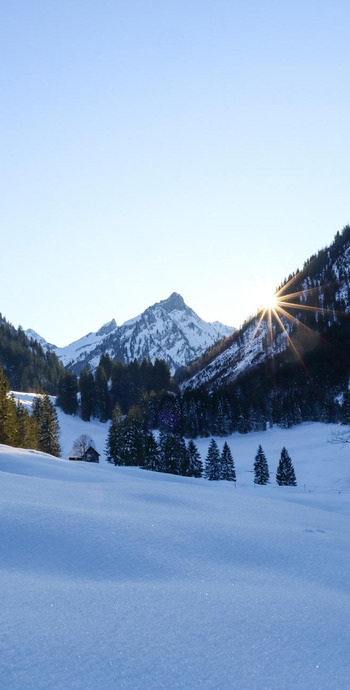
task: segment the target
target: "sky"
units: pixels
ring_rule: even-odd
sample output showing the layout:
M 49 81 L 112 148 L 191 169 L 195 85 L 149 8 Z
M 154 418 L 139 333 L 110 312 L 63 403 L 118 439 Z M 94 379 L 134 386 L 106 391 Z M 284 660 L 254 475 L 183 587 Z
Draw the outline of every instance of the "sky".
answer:
M 262 298 L 317 250 L 331 243 L 336 232 L 350 222 L 350 112 L 348 31 L 350 10 L 348 1 L 198 0 L 40 0 L 1 2 L 0 121 L 1 240 L 0 311 L 13 325 L 31 329 L 61 347 L 115 318 L 119 325 L 176 290 L 203 319 L 238 326 L 262 304 Z

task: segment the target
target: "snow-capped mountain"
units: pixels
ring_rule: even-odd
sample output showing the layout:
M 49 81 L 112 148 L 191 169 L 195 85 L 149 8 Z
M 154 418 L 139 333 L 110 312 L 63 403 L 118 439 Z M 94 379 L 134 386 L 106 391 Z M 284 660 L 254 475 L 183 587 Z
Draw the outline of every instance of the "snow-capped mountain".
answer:
M 345 227 L 342 233 L 337 234 L 331 246 L 320 251 L 304 264 L 303 269 L 292 275 L 278 290 L 275 309 L 267 310 L 264 316 L 260 313 L 246 322 L 241 329 L 236 331 L 220 344 L 191 364 L 185 372 L 178 372 L 178 379 L 183 389 L 193 389 L 203 386 L 211 390 L 224 386 L 232 382 L 245 372 L 273 357 L 283 354 L 283 361 L 302 361 L 303 357 L 330 343 L 343 343 L 341 350 L 344 360 L 349 360 L 345 368 L 350 365 L 347 340 L 350 318 L 350 227 Z M 329 358 L 333 357 L 330 350 Z
M 57 346 L 53 344 L 48 342 L 34 330 L 32 329 L 28 329 L 24 331 L 27 337 L 30 339 L 36 340 L 43 348 L 46 351 L 50 350 L 51 351 L 57 349 Z
M 157 358 L 167 360 L 172 374 L 180 366 L 184 366 L 202 354 L 208 347 L 232 333 L 234 329 L 218 322 L 208 323 L 202 319 L 189 307 L 185 303 L 180 294 L 173 293 L 169 298 L 159 302 L 148 308 L 141 314 L 118 327 L 114 319 L 100 328 L 97 332 L 90 333 L 67 346 L 62 348 L 55 348 L 54 351 L 64 365 L 78 374 L 87 363 L 94 370 L 98 365 L 100 356 L 105 353 L 126 363 L 134 359 L 140 361 L 146 357 L 153 361 Z

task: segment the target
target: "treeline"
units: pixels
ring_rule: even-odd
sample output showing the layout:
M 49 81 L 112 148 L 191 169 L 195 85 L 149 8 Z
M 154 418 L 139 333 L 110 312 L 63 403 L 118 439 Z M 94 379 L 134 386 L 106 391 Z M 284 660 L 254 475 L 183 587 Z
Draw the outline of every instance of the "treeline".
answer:
M 138 466 L 153 471 L 198 478 L 203 476 L 211 480 L 219 479 L 231 481 L 236 481 L 236 475 L 232 455 L 228 444 L 224 443 L 221 455 L 214 439 L 212 439 L 204 469 L 197 446 L 191 438 L 187 443 L 180 434 L 172 432 L 160 432 L 158 442 L 153 433 L 144 427 L 140 418 L 123 417 L 116 409 L 108 433 L 105 452 L 107 461 L 117 466 Z
M 158 443 L 153 433 L 142 426 L 141 420 L 132 420 L 128 418 L 124 418 L 115 412 L 107 437 L 106 450 L 106 457 L 109 463 L 126 466 L 139 466 L 149 470 L 191 477 L 202 477 L 203 468 L 198 450 L 192 439 L 186 444 L 184 438 L 177 434 L 161 432 Z
M 236 482 L 236 470 L 231 450 L 228 444 L 224 442 L 221 452 L 215 439 L 211 438 L 204 466 L 197 447 L 192 438 L 186 443 L 185 439 L 179 434 L 170 432 L 160 432 L 158 441 L 152 432 L 144 428 L 141 418 L 132 418 L 123 417 L 116 409 L 108 433 L 105 452 L 107 461 L 117 466 L 137 466 L 149 470 L 188 477 L 205 478 L 211 481 L 218 481 L 222 480 Z M 283 447 L 276 475 L 276 483 L 281 486 L 297 486 L 293 464 L 287 450 Z M 254 483 L 262 485 L 269 484 L 270 476 L 267 460 L 260 444 L 254 462 Z
M 21 328 L 17 329 L 0 314 L 0 362 L 12 390 L 38 392 L 45 392 L 52 395 L 56 395 L 59 378 L 65 370 L 55 354 L 49 351 L 45 353 L 40 344 L 35 339 L 29 339 Z
M 115 408 L 118 414 L 129 418 L 130 423 L 141 420 L 143 427 L 148 430 L 157 429 L 189 438 L 216 436 L 226 436 L 235 432 L 261 431 L 274 425 L 289 428 L 304 421 L 316 421 L 350 423 L 350 394 L 347 389 L 349 336 L 344 330 L 342 339 L 339 332 L 334 337 L 334 348 L 331 344 L 331 333 L 326 345 L 304 354 L 304 369 L 299 362 L 286 360 L 286 353 L 282 353 L 241 375 L 233 384 L 213 392 L 203 388 L 180 393 L 171 379 L 167 364 L 163 361 L 122 364 L 111 360 L 107 355 L 103 355 L 94 374 L 87 368 L 82 371 L 79 383 L 72 372 L 65 371 L 60 379 L 57 403 L 67 414 L 79 413 L 86 422 L 93 417 L 103 422 L 111 419 Z M 334 329 L 341 328 L 335 324 Z
M 126 364 L 111 359 L 107 353 L 101 356 L 99 364 L 94 373 L 88 366 L 83 369 L 80 375 L 79 381 L 74 373 L 65 370 L 59 380 L 58 389 L 57 405 L 67 414 L 74 414 L 79 413 L 84 421 L 88 421 L 92 418 L 96 418 L 103 422 L 111 419 L 113 410 L 116 404 L 123 414 L 127 414 L 133 406 L 146 407 L 149 399 L 155 400 L 162 391 L 168 391 L 171 385 L 169 366 L 162 360 L 156 359 L 154 363 L 145 359 L 140 363 L 136 360 Z
M 47 394 L 35 398 L 32 408 L 32 415 L 27 411 L 24 405 L 9 395 L 9 383 L 0 366 L 0 443 L 16 447 L 35 449 L 60 457 L 59 428 L 56 409 Z

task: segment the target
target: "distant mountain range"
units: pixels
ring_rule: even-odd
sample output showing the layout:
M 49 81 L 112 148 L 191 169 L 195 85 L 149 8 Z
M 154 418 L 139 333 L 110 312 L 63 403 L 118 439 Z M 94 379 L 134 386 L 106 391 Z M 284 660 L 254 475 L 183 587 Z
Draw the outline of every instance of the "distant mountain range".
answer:
M 98 365 L 101 355 L 107 353 L 114 358 L 126 363 L 136 359 L 141 362 L 145 357 L 154 362 L 156 358 L 166 360 L 173 375 L 179 366 L 184 366 L 201 355 L 205 350 L 232 333 L 235 329 L 217 322 L 209 323 L 200 318 L 191 308 L 186 305 L 181 295 L 174 292 L 169 298 L 161 301 L 148 308 L 141 314 L 118 326 L 114 319 L 104 325 L 96 332 L 91 332 L 62 349 L 46 342 L 44 338 L 31 329 L 27 330 L 26 334 L 40 343 L 44 349 L 54 352 L 64 366 L 78 374 L 88 364 L 93 371 Z

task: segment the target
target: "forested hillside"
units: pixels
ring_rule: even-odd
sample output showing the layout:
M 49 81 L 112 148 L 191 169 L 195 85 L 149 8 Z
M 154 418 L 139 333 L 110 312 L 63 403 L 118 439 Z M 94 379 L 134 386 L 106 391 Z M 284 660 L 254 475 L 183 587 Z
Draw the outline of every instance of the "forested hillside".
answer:
M 28 338 L 21 328 L 17 329 L 0 314 L 0 363 L 12 389 L 17 390 L 43 392 L 56 395 L 59 379 L 65 371 L 55 354 L 49 351 L 45 352 L 41 346 L 36 340 Z

